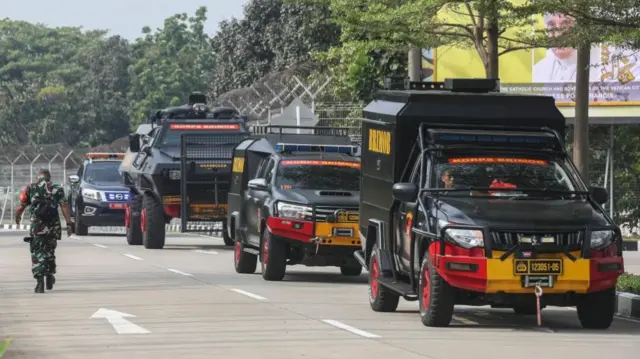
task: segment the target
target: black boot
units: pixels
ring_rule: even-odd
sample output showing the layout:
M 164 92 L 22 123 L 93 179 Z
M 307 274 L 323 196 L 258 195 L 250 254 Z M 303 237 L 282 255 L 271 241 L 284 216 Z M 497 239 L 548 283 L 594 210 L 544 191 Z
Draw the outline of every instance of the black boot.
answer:
M 55 283 L 56 282 L 55 277 L 53 274 L 50 274 L 45 277 L 46 281 L 46 289 L 48 290 L 52 290 Z
M 44 293 L 44 280 L 42 277 L 38 277 L 40 278 L 37 278 L 37 284 L 34 291 L 36 292 L 34 293 Z

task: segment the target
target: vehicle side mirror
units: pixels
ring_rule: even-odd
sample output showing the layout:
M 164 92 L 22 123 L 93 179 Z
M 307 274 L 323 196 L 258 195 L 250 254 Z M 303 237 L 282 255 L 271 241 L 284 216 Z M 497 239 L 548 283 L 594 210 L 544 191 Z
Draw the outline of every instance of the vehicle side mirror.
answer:
M 257 179 L 253 179 L 248 182 L 248 188 L 251 189 L 261 191 L 268 191 L 268 187 L 266 179 L 262 178 L 255 178 Z
M 78 183 L 80 179 L 79 176 L 75 175 L 70 175 L 69 178 L 70 183 L 74 184 Z
M 595 186 L 590 188 L 590 192 L 592 197 L 598 204 L 602 205 L 609 201 L 609 195 L 607 189 L 603 187 L 599 187 Z
M 413 202 L 417 199 L 419 189 L 417 184 L 411 183 L 395 183 L 392 188 L 392 195 L 394 199 L 403 202 Z
M 129 135 L 129 147 L 130 151 L 135 153 L 140 151 L 140 135 L 136 133 L 134 133 Z

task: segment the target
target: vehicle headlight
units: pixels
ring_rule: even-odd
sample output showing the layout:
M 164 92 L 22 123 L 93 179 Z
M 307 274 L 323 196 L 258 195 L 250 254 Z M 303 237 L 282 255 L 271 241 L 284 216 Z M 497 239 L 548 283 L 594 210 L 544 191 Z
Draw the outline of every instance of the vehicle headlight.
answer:
M 307 206 L 289 203 L 283 202 L 277 202 L 276 208 L 277 216 L 281 218 L 300 219 L 304 219 L 306 213 L 311 213 L 311 207 Z
M 101 200 L 101 196 L 99 191 L 94 190 L 90 189 L 82 189 L 82 194 L 83 198 L 100 201 Z
M 483 232 L 479 230 L 474 230 L 458 229 L 450 228 L 446 230 L 446 236 L 457 244 L 465 248 L 484 247 L 484 239 Z M 438 220 L 438 231 L 451 223 L 444 220 Z
M 169 173 L 169 178 L 172 180 L 178 180 L 181 178 L 181 174 L 180 170 L 170 170 Z
M 609 230 L 604 230 L 600 231 L 595 231 L 591 232 L 591 239 L 590 244 L 591 248 L 597 248 L 605 246 L 611 243 L 613 238 L 613 232 Z

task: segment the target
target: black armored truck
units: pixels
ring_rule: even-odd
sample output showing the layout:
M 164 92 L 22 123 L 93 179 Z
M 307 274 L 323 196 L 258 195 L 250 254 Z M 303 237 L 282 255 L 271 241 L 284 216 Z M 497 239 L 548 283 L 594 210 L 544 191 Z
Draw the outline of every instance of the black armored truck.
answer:
M 390 85 L 388 90 L 380 91 L 364 111 L 360 211 L 361 250 L 355 256 L 369 272 L 369 304 L 374 311 L 395 312 L 400 298 L 418 301 L 422 323 L 427 326 L 449 326 L 456 304 L 510 308 L 520 315 L 538 315 L 538 326 L 541 321 L 540 311 L 547 306 L 575 306 L 583 328 L 606 329 L 612 323 L 616 298 L 615 287 L 618 276 L 624 272 L 621 232 L 601 206 L 608 201 L 607 191 L 600 187 L 591 187 L 583 181 L 564 147 L 565 122 L 552 97 L 500 93 L 498 80 L 470 79 L 448 79 L 443 83 L 404 82 Z
M 249 135 L 245 119 L 236 110 L 229 108 L 209 108 L 206 104 L 206 96 L 194 92 L 189 98 L 189 104 L 177 107 L 170 107 L 156 112 L 151 118 L 149 124 L 143 124 L 129 138 L 129 148 L 119 169 L 124 185 L 130 188 L 132 195 L 125 212 L 125 222 L 127 241 L 130 245 L 142 245 L 151 249 L 162 249 L 165 243 L 166 225 L 174 218 L 181 218 L 181 232 L 196 231 L 218 224 L 226 245 L 233 245 L 226 231 L 227 197 L 230 184 L 232 149 Z M 199 223 L 193 227 L 187 223 Z
M 356 276 L 361 274 L 362 268 L 352 254 L 361 247 L 357 231 L 360 175 L 359 146 L 353 146 L 348 133 L 350 128 L 317 127 L 268 126 L 261 128 L 264 132 L 260 138 L 250 138 L 239 144 L 234 150 L 232 184 L 229 194 L 229 209 L 228 214 L 229 234 L 235 241 L 235 268 L 238 273 L 253 273 L 256 269 L 258 258 L 262 265 L 262 275 L 265 280 L 274 281 L 283 279 L 287 265 L 326 266 L 340 267 L 342 275 Z

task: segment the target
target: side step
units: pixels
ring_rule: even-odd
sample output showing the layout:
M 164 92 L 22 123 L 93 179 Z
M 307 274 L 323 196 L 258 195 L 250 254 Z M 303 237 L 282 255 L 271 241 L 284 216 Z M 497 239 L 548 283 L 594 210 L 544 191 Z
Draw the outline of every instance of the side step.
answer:
M 368 265 L 365 260 L 364 252 L 363 250 L 359 250 L 354 252 L 354 256 L 364 269 L 368 271 Z
M 414 301 L 418 300 L 418 296 L 409 283 L 401 282 L 397 281 L 392 278 L 386 277 L 380 277 L 378 281 L 380 285 L 385 287 L 403 297 L 406 301 Z

